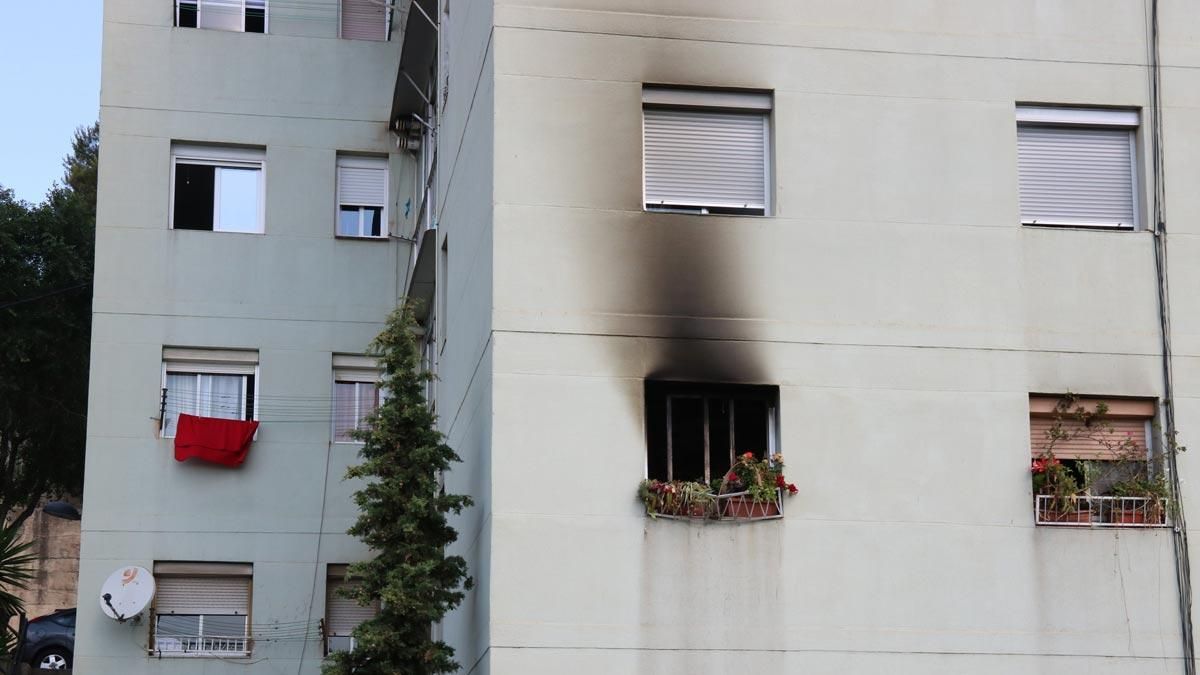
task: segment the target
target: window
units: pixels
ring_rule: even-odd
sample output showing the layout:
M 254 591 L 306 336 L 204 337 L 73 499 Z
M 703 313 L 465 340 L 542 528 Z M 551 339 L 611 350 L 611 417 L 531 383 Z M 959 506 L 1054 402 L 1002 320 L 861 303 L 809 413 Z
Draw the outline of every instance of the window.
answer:
M 327 576 L 326 612 L 325 631 L 326 654 L 337 651 L 349 651 L 355 648 L 355 640 L 351 634 L 358 625 L 377 616 L 381 607 L 378 601 L 363 607 L 354 599 L 343 597 L 340 592 L 353 587 L 353 583 L 345 580 L 347 565 L 329 565 Z
M 172 228 L 178 229 L 205 230 L 250 233 L 264 233 L 264 152 L 259 150 L 176 144 L 172 151 Z
M 334 374 L 334 419 L 333 432 L 334 442 L 343 443 L 357 442 L 352 435 L 353 431 L 365 428 L 365 418 L 376 409 L 383 399 L 382 391 L 379 385 L 380 372 L 377 361 L 371 357 L 335 354 L 333 358 Z
M 267 0 L 176 0 L 176 25 L 180 27 L 203 28 L 239 32 L 265 33 L 267 28 Z
M 154 569 L 156 588 L 152 610 L 153 620 L 152 653 L 161 656 L 247 656 L 251 650 L 249 613 L 252 581 L 252 565 L 243 563 L 155 562 Z
M 1137 224 L 1137 195 L 1135 134 L 1140 118 L 1136 111 L 1017 106 L 1018 161 L 1021 220 L 1023 224 L 1121 228 L 1134 228 Z
M 389 39 L 391 13 L 386 4 L 377 0 L 342 0 L 340 21 L 341 37 L 351 39 L 376 40 L 385 40 Z
M 165 390 L 162 426 L 162 437 L 174 438 L 178 418 L 181 413 L 205 417 L 246 420 L 255 419 L 257 352 L 252 351 L 175 348 L 163 348 L 163 375 L 162 386 Z
M 762 215 L 770 211 L 769 187 L 771 93 L 694 90 L 647 86 L 643 88 L 644 154 L 644 200 L 646 210 Z
M 1064 396 L 1030 396 L 1030 446 L 1032 453 L 1032 478 L 1038 524 L 1103 525 L 1165 525 L 1167 489 L 1162 463 L 1153 451 L 1152 432 L 1156 406 L 1152 400 L 1086 398 L 1068 394 Z
M 775 386 L 715 385 L 648 381 L 645 386 L 648 453 L 648 478 L 662 480 L 693 480 L 708 483 L 722 478 L 730 469 L 736 456 L 749 452 L 760 458 L 772 457 L 779 452 L 777 440 L 777 410 L 778 390 Z
M 386 208 L 388 175 L 386 158 L 340 156 L 337 160 L 337 187 L 339 211 L 338 216 L 337 235 L 347 237 L 367 237 L 386 238 L 388 233 Z

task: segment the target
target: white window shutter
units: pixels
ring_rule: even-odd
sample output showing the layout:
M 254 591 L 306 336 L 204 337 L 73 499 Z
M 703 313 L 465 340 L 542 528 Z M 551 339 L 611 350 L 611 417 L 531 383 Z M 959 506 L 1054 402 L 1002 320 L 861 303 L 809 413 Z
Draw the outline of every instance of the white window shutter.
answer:
M 1133 227 L 1135 223 L 1135 184 L 1133 164 L 1133 130 L 1128 128 L 1018 125 L 1018 157 L 1021 218 L 1023 223 L 1121 227 Z
M 383 2 L 368 0 L 342 0 L 341 7 L 341 36 L 348 39 L 383 40 L 387 38 L 386 14 L 387 10 Z
M 157 614 L 180 614 L 247 615 L 249 611 L 250 591 L 250 577 L 183 577 L 156 577 L 155 610 Z
M 385 168 L 364 168 L 360 166 L 349 166 L 339 163 L 338 170 L 338 197 L 340 205 L 384 207 L 386 200 L 387 176 Z
M 768 118 L 765 113 L 755 113 L 647 108 L 644 112 L 644 180 L 646 206 L 710 207 L 765 210 L 767 202 L 766 166 L 767 162 Z
M 327 603 L 326 607 L 327 631 L 329 635 L 340 636 L 348 636 L 361 623 L 375 617 L 378 613 L 378 603 L 363 607 L 356 602 L 358 601 L 340 596 L 340 589 L 347 587 L 348 583 L 343 580 L 329 579 L 327 585 Z

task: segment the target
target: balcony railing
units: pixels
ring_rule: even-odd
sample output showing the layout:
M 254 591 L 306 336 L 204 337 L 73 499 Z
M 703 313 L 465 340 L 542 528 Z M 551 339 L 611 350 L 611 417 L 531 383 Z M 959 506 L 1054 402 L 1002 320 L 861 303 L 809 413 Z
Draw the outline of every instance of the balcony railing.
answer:
M 774 501 L 766 502 L 754 502 L 748 492 L 713 495 L 711 500 L 701 501 L 682 501 L 668 512 L 658 512 L 655 517 L 688 520 L 712 520 L 732 522 L 766 520 L 782 518 L 783 508 L 781 491 L 777 490 Z
M 251 641 L 247 636 L 155 636 L 153 654 L 167 656 L 245 656 L 250 653 Z
M 1049 495 L 1036 495 L 1036 524 L 1041 525 L 1084 527 L 1098 526 L 1103 527 L 1164 527 L 1168 525 L 1166 501 L 1158 498 L 1142 497 L 1094 496 L 1083 495 L 1064 497 Z

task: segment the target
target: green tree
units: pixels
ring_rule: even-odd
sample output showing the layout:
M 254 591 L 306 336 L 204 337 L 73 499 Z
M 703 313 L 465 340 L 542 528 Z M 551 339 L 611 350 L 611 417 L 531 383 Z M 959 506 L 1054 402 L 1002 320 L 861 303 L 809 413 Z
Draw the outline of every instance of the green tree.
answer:
M 364 606 L 381 600 L 380 615 L 355 629 L 356 650 L 334 654 L 323 671 L 328 675 L 427 675 L 457 671 L 453 648 L 431 636 L 431 627 L 461 602 L 472 585 L 464 558 L 445 555 L 445 548 L 456 540 L 457 533 L 447 520 L 447 513 L 458 513 L 473 503 L 468 496 L 446 494 L 439 477 L 460 459 L 444 442 L 424 397 L 424 386 L 431 376 L 422 370 L 411 313 L 402 307 L 393 312 L 373 346 L 384 367 L 383 383 L 390 396 L 371 416 L 369 429 L 359 433 L 362 463 L 349 469 L 346 477 L 366 479 L 366 485 L 354 495 L 361 514 L 349 533 L 362 539 L 373 551 L 373 559 L 350 566 L 347 578 L 352 582 L 350 596 Z
M 11 190 L 0 187 L 0 511 L 6 524 L 17 528 L 47 495 L 78 494 L 81 489 L 87 401 L 98 146 L 98 125 L 78 129 L 71 154 L 65 159 L 63 184 L 54 186 L 41 204 L 32 205 L 16 200 Z

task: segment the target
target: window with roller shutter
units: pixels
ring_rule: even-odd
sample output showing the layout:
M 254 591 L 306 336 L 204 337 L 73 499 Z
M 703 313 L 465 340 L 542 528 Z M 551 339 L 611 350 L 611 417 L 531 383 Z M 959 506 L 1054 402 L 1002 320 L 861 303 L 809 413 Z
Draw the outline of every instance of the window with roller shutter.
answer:
M 771 93 L 724 90 L 700 90 L 645 86 L 643 90 L 643 117 L 644 205 L 646 210 L 706 214 L 767 215 L 770 211 L 770 118 L 773 102 Z
M 360 624 L 378 615 L 380 607 L 378 601 L 368 606 L 359 605 L 357 601 L 342 596 L 343 591 L 352 587 L 353 583 L 345 580 L 346 565 L 330 565 L 328 569 L 325 625 L 326 653 L 353 650 L 356 645 L 351 633 Z
M 1134 229 L 1138 224 L 1138 195 L 1136 161 L 1136 131 L 1140 118 L 1136 111 L 1017 106 L 1018 164 L 1021 220 L 1023 224 Z
M 389 39 L 391 11 L 385 2 L 378 0 L 341 0 L 340 7 L 340 33 L 342 38 L 383 41 Z
M 245 656 L 251 652 L 250 620 L 252 565 L 237 563 L 189 563 L 161 562 L 154 565 L 156 591 L 153 606 L 153 626 L 152 653 L 163 656 Z
M 387 159 L 382 157 L 339 156 L 337 160 L 337 188 L 338 210 L 336 230 L 338 236 L 345 237 L 386 239 L 388 234 L 387 221 L 387 192 L 388 178 Z

